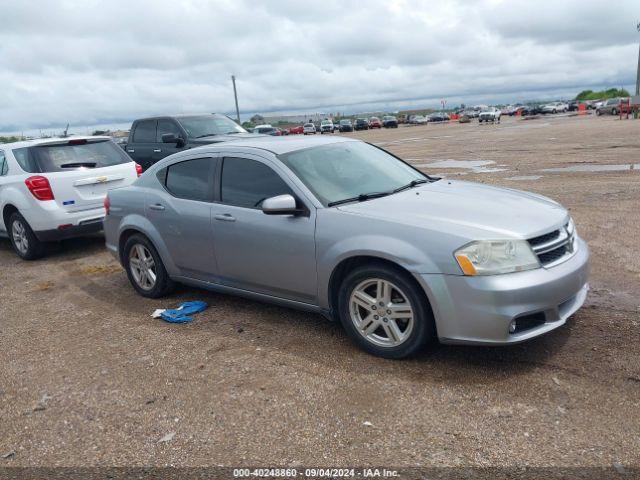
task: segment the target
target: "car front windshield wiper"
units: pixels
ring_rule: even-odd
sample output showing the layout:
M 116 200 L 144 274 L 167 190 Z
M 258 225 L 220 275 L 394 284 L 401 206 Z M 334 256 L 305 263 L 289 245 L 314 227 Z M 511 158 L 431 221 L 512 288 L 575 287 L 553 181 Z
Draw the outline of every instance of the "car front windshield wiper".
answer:
M 84 167 L 91 168 L 95 168 L 97 164 L 96 162 L 77 162 L 75 163 L 68 163 L 62 164 L 61 163 L 60 168 L 79 168 Z
M 413 180 L 409 183 L 394 190 L 393 189 L 393 193 L 397 193 L 414 187 L 420 184 L 426 183 L 429 181 L 425 179 L 415 179 L 417 180 Z
M 391 194 L 393 192 L 373 192 L 369 193 L 364 193 L 354 197 L 344 199 L 331 202 L 327 204 L 330 207 L 357 201 L 360 202 L 365 201 L 371 199 L 383 197 Z
M 199 135 L 192 138 L 202 138 L 210 136 L 214 136 L 219 135 L 216 133 L 206 133 L 208 134 Z

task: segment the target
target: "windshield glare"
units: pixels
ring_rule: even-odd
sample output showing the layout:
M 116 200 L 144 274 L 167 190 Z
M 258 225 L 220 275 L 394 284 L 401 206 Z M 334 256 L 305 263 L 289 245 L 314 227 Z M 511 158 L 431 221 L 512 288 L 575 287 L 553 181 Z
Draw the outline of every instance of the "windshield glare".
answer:
M 216 114 L 208 115 L 182 117 L 178 118 L 178 120 L 185 130 L 190 138 L 197 138 L 212 135 L 219 135 L 233 133 L 247 133 L 247 131 L 231 119 L 223 115 Z
M 347 142 L 310 148 L 278 156 L 317 197 L 325 207 L 330 203 L 364 194 L 376 192 L 390 192 L 415 180 L 423 180 L 427 177 L 386 152 L 364 142 Z

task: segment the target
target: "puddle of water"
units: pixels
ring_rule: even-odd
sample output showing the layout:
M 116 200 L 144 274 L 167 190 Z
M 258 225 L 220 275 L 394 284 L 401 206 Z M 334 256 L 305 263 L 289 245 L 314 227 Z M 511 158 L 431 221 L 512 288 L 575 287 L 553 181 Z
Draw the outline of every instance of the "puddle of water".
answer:
M 537 180 L 542 178 L 542 176 L 540 175 L 528 175 L 530 176 L 522 175 L 524 176 L 519 176 L 509 177 L 505 179 L 507 180 L 522 181 Z
M 466 169 L 470 170 L 474 173 L 491 173 L 495 172 L 506 171 L 506 168 L 486 168 L 486 166 L 495 164 L 495 161 L 479 160 L 456 160 L 450 159 L 428 163 L 415 164 L 414 166 L 424 168 L 445 168 Z
M 627 164 L 607 165 L 603 165 L 584 164 L 578 165 L 545 169 L 540 170 L 544 172 L 606 172 L 617 171 L 640 170 L 640 164 Z

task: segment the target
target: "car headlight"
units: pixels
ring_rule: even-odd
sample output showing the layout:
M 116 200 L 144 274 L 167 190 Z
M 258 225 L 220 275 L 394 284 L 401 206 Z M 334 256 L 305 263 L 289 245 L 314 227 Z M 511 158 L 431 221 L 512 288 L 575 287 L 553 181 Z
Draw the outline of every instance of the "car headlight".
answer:
M 457 250 L 454 255 L 460 267 L 465 275 L 473 276 L 478 275 L 489 275 L 516 272 L 540 268 L 539 260 L 532 250 L 528 242 L 524 240 L 487 240 L 473 242 Z

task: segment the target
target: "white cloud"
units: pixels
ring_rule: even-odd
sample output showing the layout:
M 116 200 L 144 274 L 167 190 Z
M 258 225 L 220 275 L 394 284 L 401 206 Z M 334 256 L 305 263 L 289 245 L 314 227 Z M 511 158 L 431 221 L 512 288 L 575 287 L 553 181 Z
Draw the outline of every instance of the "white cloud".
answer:
M 160 113 L 234 111 L 230 74 L 237 75 L 241 110 L 245 112 L 285 110 L 356 108 L 375 104 L 393 106 L 415 99 L 475 99 L 509 99 L 532 93 L 552 96 L 594 85 L 620 86 L 634 83 L 639 38 L 634 25 L 640 9 L 637 0 L 616 2 L 565 0 L 560 2 L 542 0 L 428 1 L 270 1 L 266 2 L 187 0 L 123 1 L 71 0 L 23 2 L 0 0 L 0 132 L 67 124 L 86 125 L 126 122 L 138 116 Z

